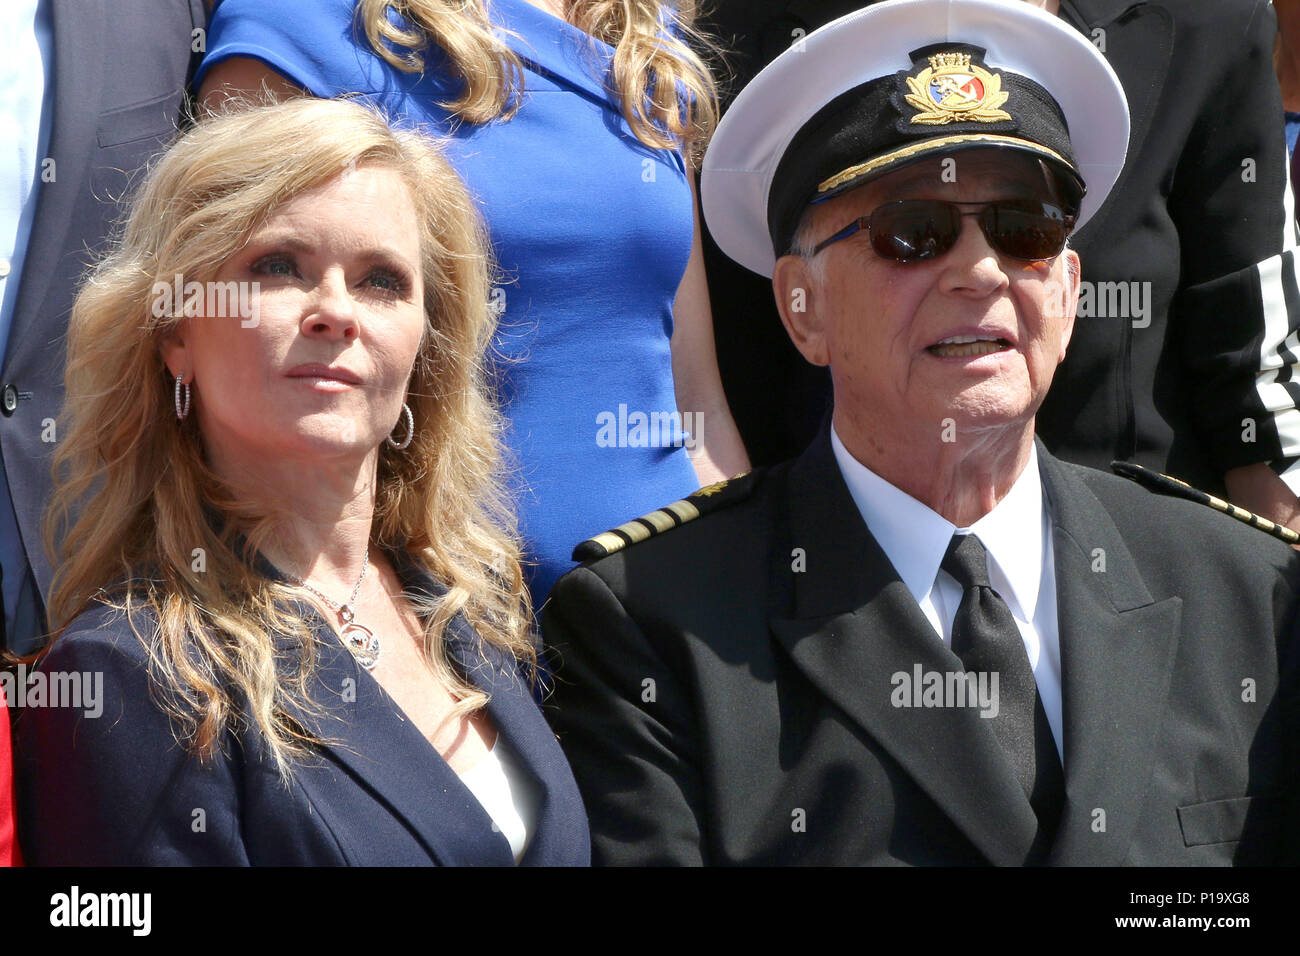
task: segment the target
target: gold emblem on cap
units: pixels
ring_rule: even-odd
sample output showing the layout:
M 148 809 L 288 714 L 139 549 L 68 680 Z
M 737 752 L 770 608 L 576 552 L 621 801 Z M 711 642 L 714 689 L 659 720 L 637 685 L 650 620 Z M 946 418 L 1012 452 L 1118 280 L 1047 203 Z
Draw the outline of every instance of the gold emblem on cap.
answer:
M 914 124 L 942 125 L 954 122 L 978 122 L 993 123 L 1012 119 L 1011 115 L 999 108 L 1007 101 L 1009 94 L 1001 90 L 1001 76 L 972 63 L 970 54 L 948 52 L 929 57 L 930 66 L 914 77 L 907 77 L 907 84 L 911 92 L 905 96 L 906 101 L 918 111 L 909 121 Z

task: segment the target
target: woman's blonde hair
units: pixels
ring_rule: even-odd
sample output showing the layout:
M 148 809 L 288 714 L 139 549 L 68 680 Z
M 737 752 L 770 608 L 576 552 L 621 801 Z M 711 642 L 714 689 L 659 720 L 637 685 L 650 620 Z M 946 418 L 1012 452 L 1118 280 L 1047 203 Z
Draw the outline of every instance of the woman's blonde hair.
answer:
M 498 479 L 502 427 L 483 362 L 494 328 L 487 235 L 465 188 L 432 140 L 390 127 L 381 116 L 354 102 L 300 98 L 277 105 L 236 104 L 185 133 L 150 170 L 135 198 L 122 236 L 88 276 L 75 301 L 69 326 L 63 434 L 54 461 L 56 488 L 44 523 L 46 543 L 57 568 L 48 610 L 56 635 L 95 600 L 120 609 L 149 649 L 155 689 L 178 725 L 178 735 L 200 758 L 215 754 L 226 730 L 252 724 L 265 736 L 283 773 L 313 738 L 290 715 L 290 702 L 313 709 L 307 689 L 315 658 L 310 627 L 290 605 L 301 594 L 256 572 L 252 556 L 283 518 L 236 496 L 207 466 L 195 414 L 178 424 L 160 343 L 184 318 L 153 307 L 155 283 L 208 281 L 278 206 L 354 167 L 395 170 L 410 189 L 419 225 L 426 323 L 408 391 L 415 436 L 405 451 L 380 443 L 372 545 L 406 553 L 448 587 L 444 597 L 420 607 L 425 658 L 460 700 L 459 714 L 481 706 L 486 696 L 451 668 L 443 650 L 443 634 L 453 616 L 461 612 L 482 638 L 536 673 L 530 608 L 509 508 Z M 278 672 L 272 636 L 299 641 L 298 667 Z
M 687 38 L 706 49 L 712 45 L 693 28 L 694 3 L 665 3 L 660 0 L 562 0 L 569 22 L 615 49 L 609 77 L 600 77 L 618 97 L 623 115 L 633 133 L 644 145 L 660 149 L 680 147 L 692 160 L 700 155 L 718 119 L 717 89 L 708 65 L 683 38 Z M 396 68 L 415 73 L 424 69 L 423 51 L 434 45 L 442 50 L 463 86 L 461 96 L 443 105 L 468 122 L 483 123 L 514 111 L 523 81 L 523 66 L 518 56 L 495 35 L 483 0 L 358 0 L 357 21 L 375 52 Z M 389 15 L 396 14 L 409 28 L 397 25 Z

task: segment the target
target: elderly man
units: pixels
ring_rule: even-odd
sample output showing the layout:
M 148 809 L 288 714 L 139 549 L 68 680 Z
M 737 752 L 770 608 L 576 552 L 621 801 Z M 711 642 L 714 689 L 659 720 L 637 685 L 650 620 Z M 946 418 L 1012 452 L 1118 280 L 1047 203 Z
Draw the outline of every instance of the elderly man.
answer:
M 703 170 L 704 210 L 723 248 L 745 266 L 771 274 L 786 330 L 808 361 L 829 366 L 835 390 L 832 421 L 801 459 L 710 488 L 579 546 L 586 563 L 559 583 L 543 616 L 544 635 L 559 651 L 553 719 L 591 816 L 594 856 L 602 863 L 1218 864 L 1294 860 L 1295 626 L 1300 567 L 1284 544 L 1212 510 L 1053 458 L 1034 439 L 1034 417 L 1070 341 L 1080 265 L 1065 237 L 1099 206 L 1123 162 L 1127 111 L 1114 74 L 1086 40 L 1039 11 L 989 0 L 897 0 L 839 19 L 775 61 L 741 94 L 719 131 Z

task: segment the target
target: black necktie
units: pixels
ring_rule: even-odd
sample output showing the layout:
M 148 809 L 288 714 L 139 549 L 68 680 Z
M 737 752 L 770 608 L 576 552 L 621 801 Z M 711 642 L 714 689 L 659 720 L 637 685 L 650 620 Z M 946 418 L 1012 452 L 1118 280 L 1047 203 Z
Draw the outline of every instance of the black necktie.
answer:
M 998 714 L 990 719 L 998 741 L 1005 752 L 1039 820 L 1039 833 L 1030 859 L 1040 862 L 1050 847 L 1064 801 L 1064 780 L 1059 758 L 1020 632 L 1006 603 L 990 585 L 986 549 L 975 535 L 954 535 L 940 567 L 961 585 L 963 593 L 952 630 L 952 648 L 969 673 L 999 674 Z

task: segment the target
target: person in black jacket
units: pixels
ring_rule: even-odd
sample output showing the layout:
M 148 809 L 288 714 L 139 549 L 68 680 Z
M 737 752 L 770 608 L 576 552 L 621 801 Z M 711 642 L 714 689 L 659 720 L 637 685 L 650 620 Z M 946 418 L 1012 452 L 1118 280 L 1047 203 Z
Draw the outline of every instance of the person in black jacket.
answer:
M 1295 385 L 1300 304 L 1280 97 L 1270 58 L 1277 24 L 1268 0 L 1032 0 L 1092 41 L 1118 74 L 1129 102 L 1132 130 L 1127 165 L 1105 208 L 1070 240 L 1083 261 L 1082 299 L 1074 343 L 1039 416 L 1039 434 L 1050 449 L 1066 460 L 1103 468 L 1113 459 L 1139 461 L 1300 529 L 1296 493 L 1300 488 L 1300 389 Z M 733 265 L 711 243 L 707 248 L 720 363 L 737 423 L 756 463 L 771 463 L 798 453 L 814 435 L 829 403 L 830 380 L 804 366 L 780 334 L 766 284 Z M 837 17 L 869 4 L 847 0 L 793 0 L 756 4 L 721 0 L 705 26 L 735 45 L 733 91 L 773 56 Z
M 1097 213 L 1122 166 L 1127 128 L 1119 83 L 1091 44 L 1054 18 L 997 0 L 897 0 L 844 19 L 778 58 L 746 88 L 720 126 L 703 166 L 703 209 L 723 248 L 751 270 L 771 273 L 782 321 L 802 356 L 831 370 L 834 415 L 800 458 L 715 486 L 583 543 L 575 555 L 587 563 L 558 582 L 542 621 L 559 663 L 552 718 L 589 812 L 598 864 L 920 864 L 1207 865 L 1294 861 L 1300 554 L 1230 518 L 1055 457 L 1035 439 L 1035 417 L 1076 329 L 1079 255 L 1065 245 L 1070 228 Z

